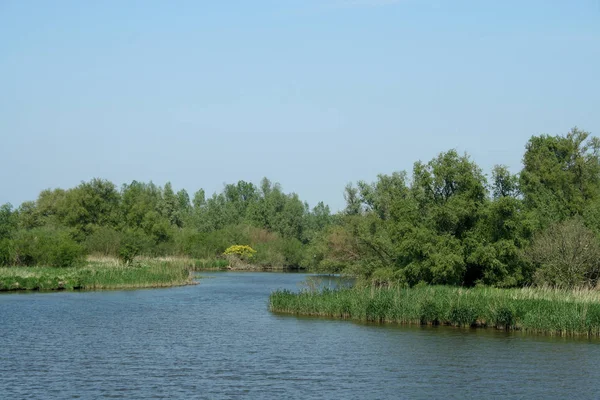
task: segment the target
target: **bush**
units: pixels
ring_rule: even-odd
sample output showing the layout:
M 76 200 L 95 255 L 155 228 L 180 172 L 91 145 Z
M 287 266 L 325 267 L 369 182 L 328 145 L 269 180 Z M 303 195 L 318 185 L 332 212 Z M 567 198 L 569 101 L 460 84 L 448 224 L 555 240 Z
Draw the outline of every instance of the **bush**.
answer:
M 152 246 L 152 239 L 139 230 L 132 230 L 125 232 L 120 243 L 118 255 L 119 259 L 126 265 L 131 265 L 134 261 L 136 257 L 144 252 L 148 252 Z
M 8 266 L 14 263 L 15 254 L 14 245 L 14 241 L 10 239 L 0 239 L 0 266 Z
M 538 285 L 555 286 L 567 288 L 582 286 L 597 286 L 600 273 L 600 244 L 592 231 L 584 226 L 583 222 L 579 219 L 571 219 L 551 226 L 534 238 L 533 242 L 527 252 L 528 258 L 537 268 L 534 274 L 534 283 Z
M 227 256 L 231 255 L 239 257 L 242 261 L 248 261 L 253 258 L 257 251 L 249 246 L 245 245 L 232 245 L 225 250 L 224 255 Z
M 278 269 L 282 268 L 286 265 L 286 261 L 285 257 L 273 243 L 272 241 L 268 243 L 261 243 L 256 245 L 257 252 L 253 259 L 253 262 L 263 267 L 269 267 L 274 269 Z
M 284 266 L 291 267 L 298 267 L 302 265 L 304 257 L 304 249 L 301 242 L 294 238 L 281 238 L 271 242 L 267 244 L 272 246 L 277 253 L 281 254 L 284 260 Z
M 95 254 L 109 256 L 118 256 L 121 245 L 121 242 L 123 238 L 123 234 L 115 229 L 108 227 L 100 227 L 87 237 L 84 243 L 87 251 L 90 254 Z
M 78 265 L 83 262 L 84 252 L 84 248 L 79 244 L 73 240 L 71 233 L 67 230 L 48 227 L 43 227 L 30 230 L 17 232 L 14 242 L 14 264 L 31 266 L 36 265 L 41 266 L 64 267 L 70 267 Z

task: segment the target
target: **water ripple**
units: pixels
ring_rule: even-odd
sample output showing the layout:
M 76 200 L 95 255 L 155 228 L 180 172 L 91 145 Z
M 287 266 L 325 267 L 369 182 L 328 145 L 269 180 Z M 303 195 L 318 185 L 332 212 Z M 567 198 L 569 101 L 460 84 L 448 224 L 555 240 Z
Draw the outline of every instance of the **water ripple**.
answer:
M 267 294 L 278 288 L 296 289 L 305 276 L 299 274 L 211 273 L 212 279 L 204 279 L 198 286 L 153 290 L 64 293 L 0 294 L 0 397 L 8 399 L 87 398 L 127 399 L 238 399 L 371 399 L 492 397 L 517 398 L 596 398 L 600 392 L 596 366 L 600 360 L 599 341 L 554 338 L 493 331 L 372 325 L 315 318 L 300 318 L 270 314 L 267 309 Z

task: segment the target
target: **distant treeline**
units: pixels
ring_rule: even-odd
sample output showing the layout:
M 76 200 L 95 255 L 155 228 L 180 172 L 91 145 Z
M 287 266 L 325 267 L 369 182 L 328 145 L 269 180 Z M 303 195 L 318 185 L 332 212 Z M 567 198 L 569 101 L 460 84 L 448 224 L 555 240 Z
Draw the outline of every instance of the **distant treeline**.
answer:
M 327 206 L 320 203 L 311 210 L 294 194 L 285 194 L 278 184 L 273 184 L 265 177 L 259 187 L 243 181 L 225 186 L 222 192 L 207 198 L 203 189 L 196 192 L 191 200 L 185 189 L 175 192 L 169 182 L 162 188 L 152 183 L 131 182 L 118 189 L 113 183 L 97 178 L 68 190 L 58 189 L 42 191 L 36 201 L 25 202 L 15 211 L 8 203 L 0 208 L 0 265 L 37 265 L 68 266 L 77 264 L 85 254 L 112 256 L 129 259 L 137 255 L 155 256 L 182 255 L 203 259 L 218 257 L 232 244 L 248 244 L 258 250 L 253 262 L 274 267 L 297 267 L 305 265 L 305 246 L 327 227 L 333 219 Z
M 169 182 L 164 187 L 134 181 L 119 188 L 107 180 L 95 179 L 68 190 L 56 189 L 42 191 L 37 200 L 23 203 L 15 210 L 9 203 L 0 208 L 0 265 L 76 265 L 86 253 L 119 257 L 181 255 L 205 259 L 218 257 L 232 244 L 251 245 L 257 252 L 253 262 L 266 266 L 307 268 L 316 271 L 347 272 L 381 285 L 432 283 L 470 286 L 480 284 L 508 287 L 537 283 L 558 286 L 597 285 L 600 270 L 600 140 L 574 127 L 566 136 L 535 135 L 527 142 L 521 171 L 514 175 L 504 166 L 495 166 L 489 179 L 469 157 L 450 150 L 425 163 L 416 161 L 411 176 L 407 172 L 379 175 L 374 183 L 361 182 L 345 187 L 346 209 L 332 216 L 329 207 L 320 202 L 312 209 L 295 194 L 288 194 L 265 178 L 258 186 L 244 181 L 226 185 L 222 191 L 207 198 L 203 190 L 196 191 L 191 199 L 185 189 L 175 192 Z

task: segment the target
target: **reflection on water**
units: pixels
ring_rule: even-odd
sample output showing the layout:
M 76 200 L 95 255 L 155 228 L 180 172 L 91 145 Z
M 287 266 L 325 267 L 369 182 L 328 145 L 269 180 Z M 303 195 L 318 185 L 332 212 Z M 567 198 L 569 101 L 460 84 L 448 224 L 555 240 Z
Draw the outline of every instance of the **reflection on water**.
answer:
M 597 365 L 600 360 L 600 343 L 596 340 L 556 338 L 486 330 L 359 324 L 346 321 L 276 315 L 267 311 L 267 294 L 276 289 L 302 290 L 303 274 L 214 272 L 203 274 L 209 277 L 196 286 L 154 290 L 66 293 L 9 294 L 0 296 L 0 398 L 8 398 L 195 398 L 218 399 L 243 398 L 270 399 L 364 399 L 497 397 L 528 398 L 597 398 L 600 393 Z M 335 278 L 327 277 L 318 284 L 335 286 Z

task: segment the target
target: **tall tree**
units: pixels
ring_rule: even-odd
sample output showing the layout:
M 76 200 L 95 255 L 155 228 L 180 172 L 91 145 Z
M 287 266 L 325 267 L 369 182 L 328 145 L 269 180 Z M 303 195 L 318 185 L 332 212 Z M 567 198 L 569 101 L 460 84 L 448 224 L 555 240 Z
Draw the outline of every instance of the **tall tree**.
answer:
M 544 135 L 532 137 L 527 144 L 525 154 L 523 159 L 524 167 L 520 175 L 520 183 L 526 206 L 530 212 L 534 214 L 539 226 L 544 227 L 554 222 L 563 220 L 570 217 L 583 214 L 585 210 L 590 204 L 598 201 L 600 193 L 600 140 L 577 128 L 573 128 L 566 136 L 552 136 Z
M 65 225 L 76 229 L 79 240 L 83 240 L 85 236 L 93 232 L 96 227 L 101 226 L 112 226 L 116 225 L 119 217 L 120 195 L 113 183 L 102 179 L 95 178 L 88 182 L 83 182 L 75 188 L 68 190 L 65 196 L 64 209 L 61 213 L 64 217 L 62 219 Z

